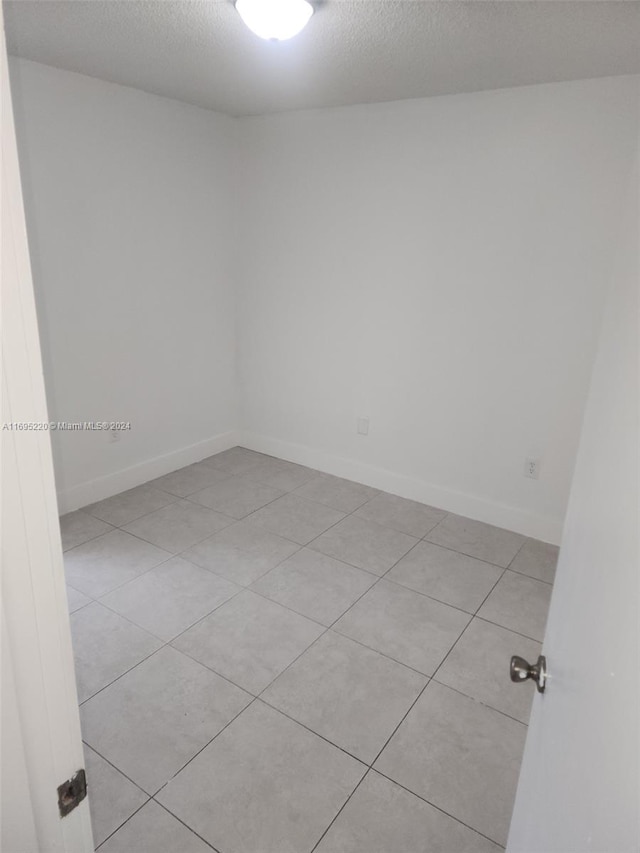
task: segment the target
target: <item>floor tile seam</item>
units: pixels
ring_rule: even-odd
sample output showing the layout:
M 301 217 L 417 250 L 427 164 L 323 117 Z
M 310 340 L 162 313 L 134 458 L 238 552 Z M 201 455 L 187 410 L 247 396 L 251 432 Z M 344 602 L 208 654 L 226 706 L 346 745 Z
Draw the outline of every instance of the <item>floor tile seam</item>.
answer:
M 404 558 L 400 557 L 384 574 L 380 576 L 376 576 L 376 581 L 366 590 L 351 604 L 348 609 L 332 623 L 328 628 L 330 630 L 334 630 L 338 634 L 359 643 L 359 644 L 388 658 L 388 659 L 400 664 L 412 670 L 425 677 L 429 678 L 433 675 L 424 673 L 402 662 L 395 659 L 376 649 L 374 649 L 366 644 L 359 641 L 339 631 L 339 629 L 335 628 L 336 624 L 348 613 L 349 613 L 351 609 L 357 605 L 362 598 L 373 590 L 381 580 L 385 579 L 387 574 Z M 473 614 L 470 614 L 465 611 L 459 611 L 470 617 L 469 621 L 463 630 L 464 631 L 473 618 Z M 399 587 L 401 585 L 395 584 Z M 450 606 L 449 604 L 444 606 Z
M 338 811 L 322 833 L 318 840 L 311 849 L 310 853 L 315 853 L 315 852 L 320 844 L 347 805 L 367 776 L 372 769 L 368 766 L 367 769 Z
M 228 675 L 225 675 L 210 665 L 197 658 L 191 653 L 172 645 L 174 641 L 173 640 L 166 644 L 166 645 L 170 646 L 174 651 L 178 652 L 204 668 L 213 674 L 230 684 L 244 693 L 251 697 L 251 701 L 257 698 L 259 694 L 254 693 L 246 687 L 244 687 L 231 679 Z
M 528 636 L 507 626 L 500 624 L 480 615 L 480 611 L 486 602 L 503 578 L 508 570 L 505 568 L 496 582 L 474 614 L 474 619 L 479 619 L 500 628 L 502 628 L 525 638 L 541 644 L 544 640 L 539 640 Z
M 289 558 L 287 557 L 276 566 L 266 572 L 254 581 L 248 586 L 244 586 L 225 577 L 212 570 L 203 568 L 203 571 L 208 571 L 216 577 L 236 585 L 239 589 L 224 601 L 217 605 L 210 611 L 199 618 L 178 634 L 173 637 L 169 640 L 164 640 L 145 628 L 141 629 L 146 631 L 166 644 L 170 644 L 222 607 L 234 599 L 243 592 L 249 592 L 272 604 L 274 604 L 287 610 L 293 614 L 307 620 L 324 629 L 327 630 L 332 626 L 324 623 L 313 617 L 307 615 L 286 604 L 271 598 L 267 595 L 253 588 L 253 584 L 262 579 L 271 572 L 278 568 Z M 100 600 L 102 604 L 120 615 L 118 611 L 114 610 Z M 198 568 L 202 568 L 195 564 L 191 564 Z M 346 564 L 342 564 L 350 568 L 354 568 Z M 138 627 L 141 627 L 134 622 L 132 623 Z M 336 619 L 341 618 L 342 614 Z M 365 590 L 365 594 L 369 590 Z M 333 624 L 338 620 L 334 620 Z
M 251 700 L 242 708 L 211 738 L 201 747 L 164 782 L 155 791 L 150 797 L 162 805 L 160 801 L 156 799 L 161 792 L 181 773 L 185 770 L 188 765 L 193 761 L 205 750 L 242 714 L 246 711 L 256 702 L 258 697 L 252 696 Z M 166 804 L 164 808 L 172 814 L 174 814 Z
M 197 832 L 181 818 L 168 807 L 154 797 L 150 797 L 150 801 L 154 803 L 165 811 L 169 816 L 177 821 L 185 827 L 192 833 L 198 837 L 208 848 L 216 853 L 221 853 L 221 851 L 213 845 Z M 137 851 L 129 851 L 129 853 L 137 853 Z M 181 853 L 181 851 L 175 851 L 175 853 Z M 99 853 L 97 849 L 95 853 Z
M 226 451 L 220 451 L 220 452 L 204 458 L 199 462 L 203 462 L 219 471 L 228 472 L 232 475 L 237 472 L 230 472 L 228 468 L 222 468 L 218 465 L 215 464 L 215 457 L 221 453 L 228 452 Z M 261 463 L 263 460 L 257 460 L 249 465 L 249 468 L 245 469 L 247 471 Z M 237 445 L 238 448 L 249 451 L 253 453 L 258 453 L 263 456 L 269 456 L 266 454 L 262 454 L 258 451 L 252 451 L 248 448 Z M 232 450 L 236 447 L 232 448 L 228 448 L 228 450 Z M 278 457 L 267 457 L 276 459 Z
M 303 488 L 311 482 L 311 480 L 309 480 L 294 489 L 290 494 L 312 501 L 326 507 L 327 508 L 346 513 L 351 514 L 355 513 L 371 501 L 382 494 L 382 492 L 378 490 L 376 495 L 363 501 L 363 502 L 351 510 L 347 510 L 342 507 L 338 507 L 332 504 L 312 498 L 307 497 L 306 495 L 298 494 L 299 490 Z M 345 480 L 346 482 L 367 488 L 371 488 L 353 481 Z M 324 473 L 326 472 L 318 472 L 318 476 L 336 476 Z M 344 480 L 345 478 L 335 478 Z
M 171 551 L 145 539 L 141 536 L 126 529 L 127 525 L 134 522 L 127 522 L 125 525 L 117 526 L 112 525 L 112 531 L 107 532 L 109 533 L 116 531 L 122 532 L 148 545 L 150 545 L 171 555 L 176 557 L 176 553 Z M 144 518 L 159 510 L 154 510 L 154 511 L 145 515 L 139 518 Z M 172 504 L 168 504 L 167 506 L 174 505 Z M 104 536 L 108 534 L 100 534 Z
M 399 660 L 384 652 L 371 646 L 364 642 L 344 633 L 334 626 L 330 626 L 327 630 L 366 649 L 383 657 L 389 661 L 406 669 L 430 681 L 433 675 L 424 672 L 411 665 Z
M 252 520 L 253 516 L 276 501 L 293 493 L 291 490 L 282 495 L 274 499 L 267 504 L 251 512 L 241 519 L 234 519 L 234 523 L 246 522 L 255 524 L 259 529 L 278 537 L 299 547 L 297 548 L 308 547 L 310 543 L 314 541 L 330 529 L 338 524 L 354 513 L 347 513 L 319 534 L 306 543 L 301 543 L 279 533 L 276 534 Z M 317 506 L 321 506 L 326 509 L 331 508 L 312 500 L 303 498 Z M 343 512 L 340 510 L 334 510 L 338 512 Z
M 384 529 L 393 531 L 417 540 L 416 544 L 411 547 L 410 551 L 429 534 L 443 519 L 439 521 L 423 535 L 419 535 L 415 533 L 410 533 L 406 530 L 402 530 L 390 524 L 376 520 L 368 519 L 356 513 L 376 498 L 372 498 L 359 507 L 351 513 L 355 515 L 360 520 L 380 527 Z M 381 492 L 376 497 L 383 495 L 390 495 L 394 497 L 401 497 L 387 492 Z M 445 510 L 438 510 L 443 512 Z
M 534 582 L 534 584 L 537 583 L 552 587 L 553 585 L 552 583 L 541 580 L 542 579 L 532 577 L 521 572 L 516 571 L 510 568 L 506 568 L 504 572 L 517 577 L 526 578 Z
M 227 517 L 232 518 L 234 522 L 238 522 L 245 521 L 249 516 L 270 505 L 281 498 L 290 493 L 279 489 L 280 494 L 260 506 L 256 509 L 251 511 L 243 516 L 239 518 L 233 516 L 220 510 L 210 507 L 195 500 L 193 498 L 202 491 L 207 491 L 205 490 L 211 487 L 205 487 L 205 489 L 200 490 L 186 497 L 184 499 L 196 506 L 204 507 Z M 260 486 L 265 484 L 256 484 Z
M 192 623 L 168 640 L 154 633 L 149 629 L 142 626 L 129 617 L 123 614 L 102 600 L 96 602 L 101 604 L 112 612 L 129 622 L 139 629 L 144 631 L 160 641 L 164 645 L 168 645 L 215 612 L 221 607 L 231 601 L 247 588 L 234 584 L 240 588 L 230 596 L 214 607 L 204 615 L 199 617 Z M 136 578 L 130 583 L 135 582 Z M 229 580 L 228 583 L 234 583 Z M 107 593 L 105 597 L 111 594 Z M 224 580 L 226 579 L 216 576 Z M 122 590 L 122 587 L 117 588 Z
M 347 614 L 352 608 L 356 606 L 363 597 L 372 591 L 383 578 L 403 559 L 404 555 L 402 555 L 381 575 L 374 574 L 373 572 L 367 572 L 376 578 L 372 585 L 359 596 L 347 609 L 344 613 L 343 613 L 328 627 L 333 628 L 335 624 Z M 348 563 L 344 563 L 347 565 L 352 565 Z M 360 570 L 367 571 L 364 568 Z M 355 566 L 354 566 L 354 568 L 360 568 Z M 310 546 L 313 543 L 309 543 Z
M 198 837 L 208 847 L 216 853 L 220 853 L 220 851 L 216 848 L 201 835 L 192 827 L 179 817 L 173 813 L 160 802 L 151 797 L 151 800 L 168 814 L 175 819 L 192 833 Z M 176 853 L 181 853 L 181 851 L 176 851 Z
M 245 587 L 244 591 L 249 592 L 272 604 L 274 604 L 283 608 L 295 615 L 304 619 L 308 620 L 314 624 L 326 630 L 331 627 L 315 618 L 302 613 L 289 605 L 284 604 L 271 598 L 267 595 L 256 590 L 251 587 Z M 261 578 L 256 579 L 260 580 Z
M 383 577 L 386 582 L 391 583 L 407 591 L 414 593 L 434 602 L 441 604 L 467 616 L 472 617 L 476 614 L 476 610 L 466 610 L 459 606 L 452 604 L 449 602 L 408 586 L 396 580 L 385 575 Z
M 374 649 L 366 644 L 344 634 L 338 630 L 335 626 L 351 609 L 357 605 L 362 598 L 373 590 L 377 585 L 400 561 L 403 558 L 401 557 L 381 576 L 376 576 L 377 580 L 368 589 L 363 592 L 361 596 L 352 603 L 349 608 L 328 627 L 328 630 L 334 630 L 334 632 L 351 640 L 358 643 L 364 647 L 383 655 L 385 657 L 411 670 L 416 672 L 424 677 L 431 678 L 433 674 L 427 674 L 420 671 L 385 654 L 376 649 Z M 472 620 L 473 616 L 462 631 L 464 632 Z M 436 672 L 437 670 L 439 667 L 436 668 Z
M 345 747 L 333 741 L 326 735 L 322 734 L 314 729 L 307 723 L 300 720 L 281 708 L 265 699 L 260 696 L 257 700 L 273 711 L 276 712 L 307 731 L 314 736 L 319 738 L 330 746 L 337 749 L 350 758 L 356 761 L 367 771 L 371 766 L 367 761 L 351 752 Z
M 441 813 L 494 844 L 504 851 L 504 845 L 469 824 L 466 823 L 452 813 L 448 812 L 440 806 L 414 791 L 392 777 L 375 767 L 371 767 L 371 771 L 381 776 L 421 800 L 421 801 L 434 808 Z
M 82 733 L 82 742 L 100 757 L 106 763 L 124 777 L 139 791 L 146 797 L 145 804 L 151 797 L 151 795 L 142 788 L 115 764 L 105 756 L 94 746 L 86 739 L 84 733 Z
M 193 542 L 185 548 L 178 551 L 172 551 L 146 539 L 138 534 L 130 531 L 126 529 L 126 526 L 117 529 L 159 549 L 171 554 L 172 558 L 178 556 L 185 551 L 194 547 L 209 538 L 221 532 L 237 523 L 239 521 L 228 516 L 224 516 L 230 523 L 219 529 L 209 533 Z M 186 501 L 187 499 L 183 498 L 179 500 Z M 198 505 L 191 502 L 194 507 Z M 215 513 L 218 515 L 225 515 L 221 513 Z M 203 509 L 209 509 L 205 507 L 200 507 Z M 211 512 L 215 512 L 214 510 L 210 510 Z M 147 515 L 153 514 L 152 512 Z M 141 518 L 147 517 L 146 515 Z
M 259 463 L 241 474 L 239 473 L 231 476 L 245 476 L 253 482 L 260 485 L 268 486 L 272 488 L 280 488 L 276 486 L 273 486 L 271 482 L 267 482 L 251 476 L 253 468 L 257 468 Z M 320 474 L 321 472 L 316 469 L 310 469 L 313 473 L 307 479 L 290 489 L 280 489 L 286 493 L 290 494 L 307 483 Z M 284 460 L 277 457 L 269 457 L 276 461 L 297 466 L 301 468 L 308 468 L 308 466 L 301 465 L 298 463 L 292 463 L 287 460 Z
M 194 562 L 187 554 L 192 548 L 188 548 L 176 555 L 188 562 L 195 567 L 200 568 L 211 573 L 220 578 L 240 586 L 244 589 L 249 589 L 251 585 L 264 577 L 274 569 L 280 567 L 284 561 L 295 555 L 300 550 L 307 546 L 302 546 L 298 545 L 298 550 L 287 556 L 282 558 L 278 563 L 264 572 L 247 586 L 236 581 L 234 581 L 214 569 L 206 567 Z M 246 556 L 250 557 L 254 556 L 253 553 L 237 546 L 228 546 L 233 550 L 237 551 Z M 292 542 L 289 544 L 298 544 Z
M 102 501 L 96 501 L 81 509 L 93 518 L 111 526 L 116 529 L 123 529 L 125 525 L 130 524 L 155 512 L 180 500 L 181 498 L 157 487 L 153 486 L 151 487 L 172 499 L 162 506 L 141 514 L 141 515 L 129 519 L 121 524 L 115 524 L 97 516 L 90 511 L 90 507 L 95 505 L 121 496 L 127 492 L 146 486 L 151 486 L 153 480 L 151 480 L 117 493 L 101 500 Z
M 256 694 L 256 698 L 260 699 L 263 693 L 274 683 L 276 679 L 283 675 L 287 671 L 323 637 L 328 633 L 330 627 L 321 626 L 324 630 L 307 646 L 283 669 L 269 681 L 269 683 Z
M 323 551 L 318 547 L 314 547 L 314 542 L 322 536 L 321 533 L 320 536 L 316 537 L 307 544 L 300 547 L 306 547 L 315 552 L 339 561 L 352 568 L 354 568 L 364 572 L 378 579 L 379 579 L 385 575 L 380 575 L 375 572 L 360 565 L 356 565 L 355 563 L 349 563 L 345 558 L 341 559 L 334 556 Z
M 152 571 L 169 562 L 177 556 L 177 554 L 169 554 L 171 555 L 157 563 L 142 571 L 133 577 L 102 593 L 96 597 L 92 597 L 93 601 L 102 603 L 102 599 L 114 592 L 121 589 L 130 583 L 137 580 Z M 152 544 L 144 540 L 140 540 L 148 544 Z
M 407 554 L 422 541 L 422 538 L 413 534 L 408 533 L 395 527 L 377 521 L 373 521 L 362 517 L 357 514 L 361 509 L 382 494 L 392 494 L 381 491 L 379 491 L 377 495 L 369 499 L 363 504 L 351 511 L 346 513 L 344 517 L 310 541 L 307 545 L 307 547 L 338 524 L 350 517 L 355 517 L 365 523 L 371 524 L 384 530 L 389 530 L 417 540 L 408 550 L 403 556 Z M 361 567 L 355 566 L 355 568 L 361 568 L 362 570 L 369 571 Z M 395 563 L 387 571 L 394 567 Z M 400 496 L 391 495 L 398 498 Z M 435 526 L 436 526 L 441 522 L 437 522 Z M 335 510 L 339 512 L 344 510 Z
M 78 703 L 80 709 L 88 702 L 92 700 L 101 693 L 141 664 L 143 663 L 155 654 L 163 649 L 167 644 L 161 641 L 161 645 L 139 661 L 138 661 L 107 684 L 106 684 L 90 696 Z
M 190 629 L 193 625 L 169 641 L 165 641 L 146 631 L 153 639 L 158 639 L 161 644 L 159 647 L 123 672 L 107 684 L 102 687 L 90 696 L 79 702 L 79 708 L 95 697 L 160 651 L 168 646 L 174 651 L 184 655 L 219 677 L 251 696 L 255 699 L 255 694 L 237 684 L 226 676 L 179 648 L 173 646 L 173 642 L 184 633 Z M 216 607 L 215 610 L 227 603 L 226 601 Z M 243 590 L 241 589 L 231 597 L 235 597 Z M 130 623 L 144 631 L 135 623 Z M 117 611 L 111 611 L 119 615 Z
M 422 696 L 433 679 L 429 678 L 426 684 L 425 684 L 400 720 L 382 746 L 371 763 L 370 767 L 373 768 L 376 763 L 396 734 L 406 719 Z
M 90 604 L 95 603 L 95 599 L 91 599 L 83 604 L 82 604 L 74 609 L 75 610 L 69 611 L 69 618 L 75 614 L 79 612 L 89 606 Z
M 168 642 L 165 639 L 160 637 L 147 629 L 142 627 L 132 619 L 116 610 L 108 604 L 98 598 L 93 603 L 99 604 L 107 610 L 127 622 L 131 625 L 164 645 Z M 105 594 L 109 595 L 110 593 Z
M 528 730 L 528 724 L 501 709 L 494 706 L 487 701 L 483 700 L 445 682 L 440 680 L 434 676 L 432 680 L 436 683 L 445 688 L 453 691 L 476 703 L 485 707 L 523 726 Z
M 512 558 L 509 562 L 505 569 L 509 569 L 520 553 L 523 549 L 530 537 L 527 537 L 522 534 L 518 534 L 523 536 L 523 540 L 520 546 Z
M 427 538 L 450 516 L 468 518 L 464 516 L 458 516 L 454 513 L 448 513 L 445 517 L 420 540 L 426 543 L 434 545 L 464 556 L 480 561 L 504 570 L 509 568 L 525 545 L 531 538 L 519 533 L 503 528 L 498 529 L 523 538 L 522 542 L 513 556 L 504 567 L 498 564 L 461 550 L 457 549 L 450 545 L 445 545 L 431 540 Z M 491 525 L 485 522 L 475 522 L 480 524 L 484 524 L 490 527 L 494 527 L 496 525 Z M 468 519 L 472 522 L 476 519 Z M 541 540 L 532 540 L 536 542 Z
M 283 563 L 295 556 L 302 550 L 305 549 L 311 550 L 315 554 L 325 557 L 337 563 L 346 568 L 355 570 L 363 573 L 368 576 L 380 579 L 381 576 L 361 567 L 352 565 L 346 561 L 309 547 L 309 545 L 299 546 L 298 551 L 295 552 L 282 559 L 277 565 L 270 569 L 254 581 L 252 583 L 256 582 L 275 569 L 281 567 Z
M 436 668 L 431 676 L 431 680 L 436 679 L 437 674 L 451 654 L 465 633 L 469 628 L 473 621 L 473 616 L 467 624 L 460 633 L 456 639 L 442 659 Z
M 492 561 L 482 559 L 477 556 L 466 551 L 449 546 L 442 545 L 441 543 L 426 538 L 420 541 L 440 548 L 442 548 L 451 552 L 470 559 L 477 560 L 486 564 L 504 571 L 508 567 L 502 566 Z
M 442 524 L 443 524 L 450 515 L 454 515 L 454 513 L 449 512 L 442 510 L 442 511 L 446 512 L 445 516 L 441 519 L 422 537 L 421 536 L 421 541 L 429 541 L 425 538 L 430 535 Z M 438 544 L 436 543 L 430 543 L 433 544 Z
M 301 548 L 306 547 L 310 547 L 313 542 L 314 542 L 330 530 L 354 514 L 356 510 L 346 513 L 341 510 L 334 510 L 337 512 L 343 512 L 342 517 L 325 529 L 320 533 L 307 542 L 302 544 L 286 537 L 281 534 L 271 534 L 276 535 L 288 541 L 298 545 Z M 303 499 L 315 504 L 317 506 L 321 506 L 326 509 L 329 508 L 324 505 L 306 498 Z M 347 561 L 340 561 L 345 563 L 348 565 L 352 565 L 345 562 Z M 249 516 L 244 520 L 248 520 Z M 267 528 L 260 528 L 265 530 Z M 360 567 L 355 566 L 356 569 Z M 292 494 L 290 492 L 286 494 Z M 256 510 L 257 513 L 260 510 Z
M 537 643 L 539 645 L 543 645 L 544 639 L 536 638 L 515 629 L 513 627 L 507 626 L 489 619 L 478 613 L 473 617 L 487 623 L 511 632 L 511 633 L 516 634 L 524 639 Z
M 503 569 L 498 577 L 480 604 L 476 609 L 473 615 L 475 618 L 481 609 L 484 605 L 503 578 L 507 570 Z
M 506 569 L 503 569 L 501 574 L 487 594 L 480 605 L 449 650 L 435 670 L 432 676 L 435 679 L 439 670 L 444 664 L 462 637 L 469 628 L 477 616 L 478 611 L 482 607 L 502 578 Z
M 90 542 L 119 528 L 113 525 L 109 524 L 109 529 L 89 538 L 67 548 L 62 547 L 62 553 L 66 554 L 77 548 Z M 85 510 L 83 509 L 73 511 L 73 512 L 78 511 L 85 512 Z M 94 520 L 99 520 L 93 516 L 89 516 Z M 59 523 L 62 518 L 65 516 L 59 516 Z M 108 524 L 107 522 L 103 522 L 101 523 Z
M 554 582 L 556 581 L 547 581 L 543 579 L 526 573 L 513 568 L 511 565 L 507 570 L 522 577 L 525 577 L 545 584 L 553 588 Z
M 66 576 L 65 578 L 65 586 L 72 589 L 75 592 L 84 596 L 88 598 L 92 601 L 95 600 L 93 597 L 86 593 L 84 593 L 80 590 L 79 590 L 74 586 L 66 581 Z
M 102 848 L 105 843 L 137 814 L 145 806 L 150 802 L 152 798 L 147 794 L 147 799 L 115 829 L 104 839 L 100 843 L 95 849 L 96 852 Z
M 503 571 L 507 568 L 491 561 L 459 550 L 449 545 L 445 545 L 431 541 L 426 538 L 433 530 L 420 539 L 420 543 L 433 546 L 472 560 L 479 562 L 496 569 Z M 447 514 L 452 516 L 452 513 Z

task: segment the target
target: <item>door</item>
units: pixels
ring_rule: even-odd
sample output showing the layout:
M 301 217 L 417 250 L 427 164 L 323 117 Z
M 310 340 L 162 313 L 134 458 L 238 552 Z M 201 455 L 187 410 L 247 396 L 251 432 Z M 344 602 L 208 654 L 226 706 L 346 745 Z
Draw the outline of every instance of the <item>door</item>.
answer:
M 1 445 L 2 455 L 2 640 L 1 825 L 1 848 L 4 853 L 89 853 L 93 846 L 87 799 L 65 817 L 60 816 L 57 788 L 83 767 L 83 758 L 58 521 L 49 432 L 39 430 L 23 431 L 4 426 L 13 422 L 47 423 L 47 412 L 17 156 L 3 28 L 1 40 L 2 96 L 2 286 L 1 303 L 2 347 Z
M 624 222 L 587 406 L 544 644 L 549 677 L 544 694 L 537 694 L 533 709 L 507 849 L 513 853 L 637 853 L 640 849 L 640 699 L 640 587 L 638 494 L 639 462 L 638 399 L 638 218 L 638 174 L 636 168 L 629 205 Z

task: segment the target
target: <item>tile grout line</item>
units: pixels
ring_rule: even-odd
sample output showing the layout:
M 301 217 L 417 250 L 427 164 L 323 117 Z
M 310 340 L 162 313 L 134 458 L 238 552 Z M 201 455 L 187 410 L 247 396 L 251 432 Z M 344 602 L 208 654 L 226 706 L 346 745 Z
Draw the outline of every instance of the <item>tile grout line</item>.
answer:
M 162 784 L 150 797 L 155 800 L 159 793 L 163 790 L 196 758 L 208 747 L 242 714 L 257 701 L 257 697 L 251 694 L 252 696 L 251 700 L 230 719 L 218 732 L 181 766 L 177 769 L 173 775 Z M 171 810 L 166 806 L 164 806 L 169 811 Z
M 510 719 L 528 729 L 528 724 L 500 709 L 496 708 L 484 701 L 471 696 L 463 691 L 444 682 L 438 680 L 434 677 L 431 677 L 433 681 L 443 687 L 454 692 L 482 705 L 487 708 L 498 713 L 507 718 Z M 533 693 L 532 695 L 532 701 L 533 699 Z
M 328 737 L 317 732 L 308 725 L 298 720 L 285 711 L 260 696 L 255 699 L 270 709 L 283 716 L 297 725 L 302 727 L 311 734 L 319 738 L 332 747 L 338 750 L 361 765 L 368 770 L 371 766 L 368 762 L 328 738 Z
M 356 792 L 371 770 L 368 766 L 364 774 L 330 822 L 322 833 L 320 837 L 311 850 L 310 853 L 314 853 L 324 838 L 338 818 Z
M 168 814 L 180 823 L 188 830 L 195 835 L 216 853 L 220 853 L 219 849 L 215 847 L 202 836 L 192 827 L 185 823 L 181 818 L 174 814 L 161 803 L 152 797 L 151 800 Z
M 211 611 L 191 625 L 179 634 L 167 641 L 141 627 L 127 617 L 119 613 L 100 601 L 95 601 L 91 603 L 100 604 L 126 621 L 135 627 L 147 633 L 151 637 L 158 640 L 161 644 L 158 648 L 130 667 L 90 696 L 80 702 L 79 707 L 89 701 L 146 661 L 151 657 L 165 648 L 169 647 L 176 651 L 189 657 L 195 662 L 208 669 L 212 672 L 245 692 L 250 693 L 244 688 L 242 688 L 223 675 L 208 667 L 181 650 L 172 646 L 173 642 L 192 627 L 205 619 L 225 604 L 241 593 L 244 590 L 240 589 L 234 595 L 219 604 Z
M 99 538 L 107 533 L 109 533 L 119 528 L 113 525 L 108 525 L 111 529 L 100 533 L 74 545 L 66 548 L 62 548 L 63 555 L 68 553 L 76 548 L 80 547 Z M 76 512 L 82 512 L 86 515 L 90 515 L 83 509 L 73 511 Z M 94 520 L 101 520 L 94 517 L 94 516 L 88 516 Z M 64 516 L 59 516 L 58 521 L 60 522 Z M 106 524 L 108 522 L 102 522 Z
M 374 760 L 372 767 L 386 748 L 402 724 L 427 688 L 447 659 L 466 631 L 473 620 L 472 617 L 448 651 L 429 679 L 407 711 L 384 744 Z M 482 606 L 495 587 L 499 583 L 500 577 L 485 598 L 480 606 Z
M 116 524 L 98 516 L 90 511 L 90 507 L 119 497 L 129 491 L 133 491 L 140 488 L 147 486 L 151 487 L 152 481 L 148 481 L 133 488 L 88 505 L 79 510 L 104 523 L 110 525 L 116 529 L 123 529 L 124 525 L 132 523 L 177 502 L 182 499 L 178 496 L 157 487 L 152 487 L 162 495 L 173 500 L 167 501 L 164 505 L 148 511 L 129 519 L 125 522 L 121 524 Z
M 99 845 L 95 848 L 96 853 L 101 847 L 140 811 L 145 806 L 150 802 L 152 798 L 147 795 L 147 799 L 115 829 L 105 838 L 101 841 Z
M 424 797 L 416 793 L 375 767 L 371 767 L 371 771 L 383 777 L 419 799 L 423 802 L 434 808 L 451 819 L 464 826 L 468 829 L 484 838 L 503 850 L 506 848 L 500 843 L 461 820 L 434 803 L 428 800 Z
M 153 796 L 149 794 L 135 782 L 125 773 L 108 759 L 100 752 L 83 738 L 82 743 L 89 748 L 121 775 L 123 776 L 142 793 L 147 797 L 146 803 Z

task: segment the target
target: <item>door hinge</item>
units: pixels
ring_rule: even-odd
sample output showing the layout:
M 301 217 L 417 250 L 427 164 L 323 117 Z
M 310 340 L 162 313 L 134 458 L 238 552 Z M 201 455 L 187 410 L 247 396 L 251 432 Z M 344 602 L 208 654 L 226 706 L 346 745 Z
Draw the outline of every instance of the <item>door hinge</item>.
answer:
M 84 768 L 81 768 L 68 780 L 63 783 L 57 788 L 58 796 L 58 803 L 60 816 L 64 817 L 72 811 L 86 796 L 87 790 L 86 776 Z

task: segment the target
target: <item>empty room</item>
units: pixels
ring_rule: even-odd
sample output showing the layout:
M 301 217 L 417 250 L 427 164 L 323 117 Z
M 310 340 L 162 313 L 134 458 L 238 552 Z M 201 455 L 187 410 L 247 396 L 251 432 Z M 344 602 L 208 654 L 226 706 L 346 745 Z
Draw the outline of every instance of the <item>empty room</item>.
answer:
M 637 853 L 640 848 L 639 325 L 640 2 L 624 0 L 6 0 L 2 5 L 2 851 L 8 853 Z

